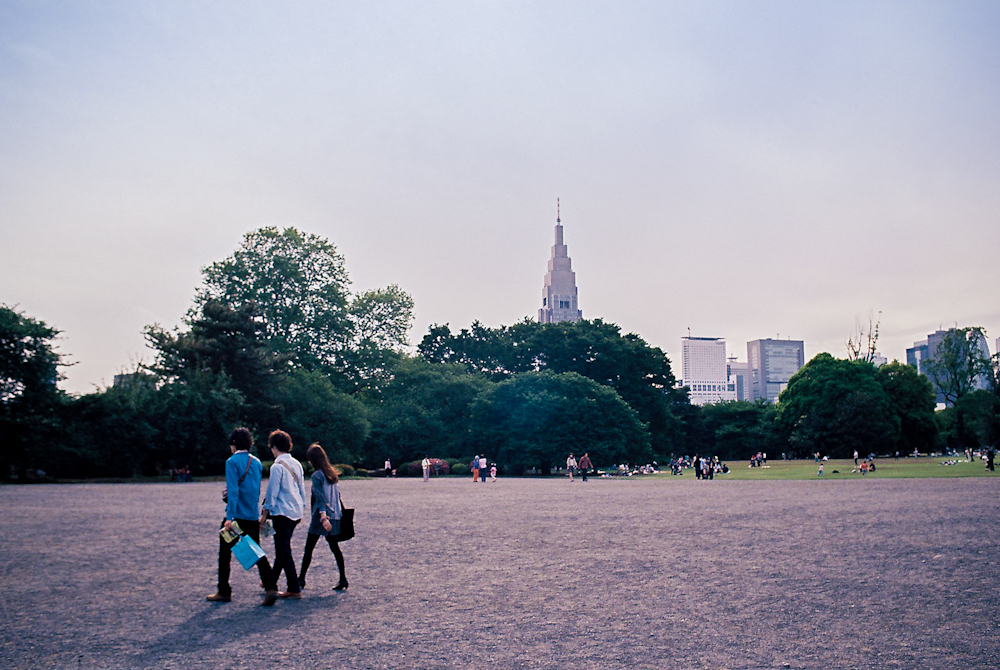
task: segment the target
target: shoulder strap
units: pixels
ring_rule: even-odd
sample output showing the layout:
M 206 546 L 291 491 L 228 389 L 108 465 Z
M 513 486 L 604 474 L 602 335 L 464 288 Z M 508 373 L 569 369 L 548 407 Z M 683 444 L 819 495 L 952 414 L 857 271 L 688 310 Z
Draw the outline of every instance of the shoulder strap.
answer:
M 241 485 L 247 476 L 250 468 L 252 457 L 248 451 L 248 460 L 246 468 L 244 472 L 238 481 L 238 486 Z
M 298 484 L 300 483 L 298 475 L 291 467 L 286 461 L 280 461 L 279 464 L 286 468 L 293 477 L 294 481 Z

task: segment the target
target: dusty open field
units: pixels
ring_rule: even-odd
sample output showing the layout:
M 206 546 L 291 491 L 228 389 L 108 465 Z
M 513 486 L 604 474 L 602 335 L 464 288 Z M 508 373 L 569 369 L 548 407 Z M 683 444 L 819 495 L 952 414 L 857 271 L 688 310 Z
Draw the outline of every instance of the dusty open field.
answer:
M 257 575 L 234 566 L 234 601 L 223 605 L 203 601 L 214 587 L 221 484 L 92 485 L 0 487 L 4 516 L 0 545 L 3 596 L 0 600 L 0 667 L 7 668 L 525 668 L 988 668 L 999 666 L 997 569 L 1000 534 L 1000 482 L 994 479 L 758 482 L 507 480 L 485 485 L 462 481 L 377 480 L 344 482 L 344 501 L 358 509 L 358 538 L 344 545 L 351 588 L 345 594 L 331 592 L 337 572 L 330 552 L 318 547 L 303 600 L 260 608 Z M 300 528 L 293 541 L 298 562 L 306 533 Z

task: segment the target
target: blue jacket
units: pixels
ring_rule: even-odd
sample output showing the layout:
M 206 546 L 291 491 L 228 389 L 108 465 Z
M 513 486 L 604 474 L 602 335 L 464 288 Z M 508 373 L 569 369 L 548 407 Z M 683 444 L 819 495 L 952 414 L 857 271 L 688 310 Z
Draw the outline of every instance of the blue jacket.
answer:
M 257 520 L 259 516 L 258 510 L 262 472 L 262 466 L 259 459 L 245 451 L 241 451 L 232 455 L 226 462 L 225 469 L 228 500 L 226 510 L 226 519 L 231 521 L 235 519 Z M 243 481 L 239 483 L 241 476 Z

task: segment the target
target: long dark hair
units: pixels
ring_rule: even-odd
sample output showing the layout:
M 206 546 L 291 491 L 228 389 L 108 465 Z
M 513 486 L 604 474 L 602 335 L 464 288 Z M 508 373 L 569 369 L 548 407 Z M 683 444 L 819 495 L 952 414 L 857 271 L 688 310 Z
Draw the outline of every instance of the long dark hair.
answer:
M 316 471 L 323 471 L 326 478 L 332 485 L 340 481 L 337 472 L 330 463 L 328 458 L 322 447 L 318 443 L 314 443 L 307 449 L 307 458 Z

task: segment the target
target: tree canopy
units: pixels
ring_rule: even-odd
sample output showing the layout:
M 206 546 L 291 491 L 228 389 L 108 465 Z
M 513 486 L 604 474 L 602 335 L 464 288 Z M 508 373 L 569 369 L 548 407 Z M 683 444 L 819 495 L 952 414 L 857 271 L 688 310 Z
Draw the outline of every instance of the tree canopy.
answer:
M 387 352 L 398 352 L 406 345 L 408 330 L 412 321 L 413 299 L 396 285 L 352 295 L 343 258 L 332 243 L 321 237 L 289 228 L 265 227 L 246 234 L 241 245 L 232 255 L 205 268 L 203 285 L 196 293 L 194 307 L 188 319 L 189 324 L 195 323 L 210 303 L 221 303 L 238 312 L 247 311 L 260 325 L 260 335 L 270 352 L 287 358 L 292 366 L 340 374 L 356 384 L 375 376 L 383 369 Z
M 469 370 L 488 375 L 495 380 L 502 380 L 518 373 L 544 371 L 559 373 L 573 372 L 613 389 L 634 410 L 649 430 L 653 452 L 662 456 L 670 453 L 680 443 L 682 427 L 678 416 L 689 403 L 684 392 L 677 390 L 669 359 L 663 351 L 649 345 L 636 334 L 623 334 L 617 325 L 598 320 L 544 324 L 526 320 L 509 327 L 489 328 L 476 323 L 456 334 L 446 325 L 433 326 L 417 348 L 422 356 L 431 362 L 452 362 L 462 364 Z
M 650 455 L 648 430 L 636 413 L 614 390 L 573 372 L 561 373 L 543 371 L 518 374 L 486 390 L 478 396 L 472 407 L 472 423 L 475 437 L 497 461 L 507 463 L 515 470 L 538 466 L 545 474 L 570 453 L 579 455 L 588 451 L 594 463 L 631 462 L 648 462 Z
M 913 452 L 928 453 L 935 447 L 937 435 L 937 425 L 934 419 L 935 404 L 935 395 L 933 387 L 925 375 L 920 374 L 913 366 L 894 361 L 878 368 L 876 377 L 888 396 L 891 411 L 899 420 L 900 430 L 895 449 L 906 455 Z
M 395 464 L 420 459 L 427 455 L 437 455 L 443 457 L 459 457 L 472 456 L 477 446 L 472 439 L 471 410 L 473 402 L 482 391 L 493 384 L 484 375 L 468 373 L 461 365 L 428 362 L 420 358 L 405 358 L 394 370 L 392 380 L 382 387 L 378 396 L 368 398 L 374 426 L 366 448 L 367 460 L 372 466 L 380 466 L 387 457 Z
M 55 351 L 54 343 L 59 331 L 6 305 L 0 305 L 0 477 L 7 477 L 12 466 L 22 473 L 29 467 L 38 467 L 46 462 L 44 450 L 32 447 L 44 445 L 51 439 L 57 417 L 57 413 L 64 396 L 56 384 L 62 377 L 58 368 L 64 364 L 59 353 Z
M 927 360 L 925 364 L 927 375 L 940 391 L 948 405 L 954 404 L 966 395 L 983 386 L 992 375 L 991 363 L 986 342 L 984 329 L 980 327 L 952 328 L 946 332 L 931 358 Z
M 827 353 L 820 353 L 811 360 L 790 379 L 787 387 L 779 397 L 777 407 L 777 427 L 796 453 L 804 455 L 817 451 L 835 458 L 847 458 L 856 450 L 860 453 L 887 453 L 895 447 L 900 429 L 900 419 L 891 411 L 891 401 L 878 380 L 875 368 L 867 362 L 837 359 Z

